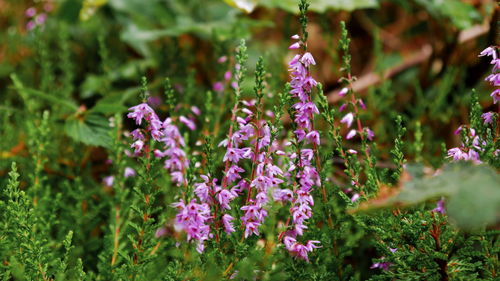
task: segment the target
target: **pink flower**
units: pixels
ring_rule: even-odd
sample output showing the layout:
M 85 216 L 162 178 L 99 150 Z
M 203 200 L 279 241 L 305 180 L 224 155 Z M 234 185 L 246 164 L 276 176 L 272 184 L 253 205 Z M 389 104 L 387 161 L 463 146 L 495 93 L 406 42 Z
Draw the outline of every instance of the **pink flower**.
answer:
M 131 146 L 133 149 L 134 147 L 134 153 L 137 154 L 141 151 L 144 145 L 144 142 L 142 140 L 138 140 L 134 142 Z
M 29 18 L 30 18 L 36 15 L 36 9 L 33 7 L 28 8 L 25 12 L 25 16 Z
M 345 87 L 341 89 L 338 94 L 339 94 L 339 96 L 343 97 L 348 93 L 348 89 L 349 88 Z
M 228 171 L 226 175 L 228 183 L 230 183 L 236 181 L 236 180 L 241 178 L 241 176 L 239 174 L 245 171 L 245 170 L 240 167 L 236 165 L 232 165 L 228 170 Z
M 201 110 L 196 106 L 191 106 L 190 110 L 191 108 L 191 110 L 194 114 L 199 116 L 201 114 Z
M 184 116 L 180 116 L 179 119 L 179 121 L 186 125 L 191 131 L 194 131 L 196 129 L 196 125 L 193 121 L 189 119 Z
M 494 113 L 492 112 L 487 112 L 481 115 L 482 119 L 483 117 L 484 123 L 484 124 L 488 124 L 493 122 Z
M 217 195 L 217 200 L 222 209 L 231 209 L 229 205 L 230 201 L 236 197 L 235 194 L 231 193 L 229 190 L 223 189 Z
M 114 182 L 114 176 L 108 176 L 103 179 L 103 183 L 108 187 L 112 187 Z
M 246 156 L 246 153 L 248 153 L 249 149 L 231 148 L 229 148 L 226 153 L 223 160 L 224 162 L 228 160 L 234 163 L 237 163 L 240 159 L 244 158 L 248 158 Z
M 128 109 L 134 112 L 128 113 L 127 117 L 135 120 L 137 125 L 141 125 L 142 121 L 142 119 L 146 118 L 151 115 L 154 111 L 151 107 L 145 103 L 142 103 L 138 105 L 130 108 Z
M 126 178 L 130 177 L 134 177 L 136 174 L 135 170 L 133 168 L 129 167 L 125 167 L 124 173 L 124 177 Z
M 341 121 L 339 122 L 346 124 L 348 128 L 351 127 L 352 123 L 354 119 L 354 117 L 352 113 L 351 112 L 347 114 L 341 119 Z
M 299 49 L 300 47 L 300 43 L 298 42 L 295 43 L 289 46 L 289 49 Z
M 224 90 L 224 86 L 222 82 L 217 82 L 213 84 L 213 90 L 217 92 L 222 92 Z
M 352 129 L 353 130 L 350 130 L 346 136 L 346 140 L 347 138 L 348 140 L 354 137 L 356 134 L 357 133 L 356 130 Z
M 232 221 L 231 223 L 231 221 L 235 219 L 231 216 L 227 214 L 225 214 L 222 216 L 222 220 L 226 233 L 236 232 L 235 231 Z
M 316 63 L 311 53 L 307 52 L 302 56 L 302 57 L 300 61 L 307 67 L 312 64 L 313 65 L 317 64 Z

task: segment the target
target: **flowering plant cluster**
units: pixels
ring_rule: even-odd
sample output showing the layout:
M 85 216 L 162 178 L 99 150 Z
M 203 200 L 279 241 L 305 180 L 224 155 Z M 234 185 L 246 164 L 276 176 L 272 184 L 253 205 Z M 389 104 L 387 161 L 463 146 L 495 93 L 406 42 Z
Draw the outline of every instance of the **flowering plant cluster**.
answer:
M 384 52 L 404 43 L 391 27 L 368 35 L 373 38 L 374 60 L 366 60 L 368 45 L 356 37 L 365 28 L 387 21 L 386 15 L 379 17 L 361 11 L 346 23 L 344 12 L 318 12 L 322 4 L 305 0 L 298 0 L 299 24 L 288 21 L 294 14 L 287 14 L 282 36 L 265 40 L 242 40 L 231 55 L 237 38 L 249 38 L 241 29 L 267 30 L 270 22 L 253 19 L 279 3 L 265 3 L 249 18 L 226 4 L 239 7 L 246 2 L 209 0 L 188 19 L 191 1 L 157 1 L 137 13 L 138 1 L 83 1 L 76 10 L 71 1 L 39 1 L 36 7 L 20 8 L 22 35 L 27 29 L 35 61 L 0 69 L 0 81 L 3 73 L 16 69 L 0 109 L 0 131 L 4 140 L 0 145 L 0 280 L 497 280 L 500 273 L 500 254 L 499 131 L 500 63 L 498 46 L 491 46 L 471 57 L 479 68 L 489 66 L 484 58 L 490 58 L 491 70 L 475 91 L 452 54 L 442 54 L 439 42 L 432 46 L 432 55 L 406 61 L 406 53 L 402 52 L 403 65 L 387 69 L 381 66 L 399 61 Z M 166 29 L 145 30 L 149 18 L 158 16 L 170 24 L 177 21 L 182 25 Z M 451 107 L 470 115 L 453 134 L 453 129 L 441 130 L 461 113 L 449 113 Z M 222 15 L 229 18 L 238 15 L 238 23 L 225 30 L 226 21 L 195 22 Z M 460 44 L 478 30 L 458 35 L 455 44 Z M 330 31 L 327 27 L 338 18 L 341 24 Z M 406 91 L 408 80 L 421 79 Z M 127 14 L 137 18 L 139 22 L 127 23 Z M 348 27 L 356 31 L 351 45 Z M 459 102 L 471 101 L 468 112 Z M 135 79 L 143 74 L 142 84 L 137 87 Z M 10 52 L 0 46 L 0 57 Z M 437 140 L 435 130 L 446 136 Z M 280 48 L 267 48 L 270 41 Z M 96 66 L 87 57 L 98 58 Z M 324 5 L 341 5 L 339 0 Z M 75 23 L 79 9 L 81 22 Z M 328 44 L 327 54 L 320 49 Z

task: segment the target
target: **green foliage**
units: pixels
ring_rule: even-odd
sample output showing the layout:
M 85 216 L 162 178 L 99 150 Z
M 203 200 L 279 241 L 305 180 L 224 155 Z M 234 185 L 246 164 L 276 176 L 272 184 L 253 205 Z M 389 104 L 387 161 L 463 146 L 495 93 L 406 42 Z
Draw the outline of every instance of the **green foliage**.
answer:
M 481 37 L 463 44 L 457 33 L 491 17 L 492 3 L 471 4 L 460 1 L 386 1 L 368 0 L 346 1 L 252 1 L 191 0 L 153 1 L 146 6 L 142 0 L 52 1 L 55 10 L 48 11 L 45 24 L 32 30 L 25 29 L 25 2 L 8 0 L 0 26 L 0 88 L 3 97 L 0 106 L 0 262 L 1 280 L 466 280 L 496 280 L 500 271 L 499 195 L 498 113 L 493 111 L 491 124 L 484 123 L 483 110 L 495 110 L 482 81 L 476 55 L 487 41 Z M 314 204 L 301 241 L 319 240 L 321 247 L 309 253 L 309 263 L 290 254 L 283 244 L 283 234 L 291 229 L 290 202 L 271 202 L 267 206 L 268 217 L 259 229 L 261 235 L 244 239 L 242 196 L 238 197 L 226 212 L 234 217 L 235 232 L 227 235 L 220 225 L 211 224 L 212 238 L 205 242 L 205 250 L 201 255 L 175 223 L 176 210 L 171 203 L 195 198 L 201 174 L 220 179 L 225 173 L 223 140 L 241 126 L 241 117 L 257 131 L 268 124 L 272 147 L 263 153 L 284 168 L 301 160 L 292 154 L 310 145 L 294 139 L 294 109 L 286 63 L 293 53 L 284 52 L 290 35 L 300 33 L 304 49 L 314 55 L 316 64 L 309 73 L 320 82 L 311 92 L 320 113 L 313 124 L 322 137 L 315 156 L 311 161 L 318 170 L 322 187 L 313 189 Z M 186 181 L 178 186 L 164 168 L 165 162 L 154 157 L 163 144 L 145 137 L 141 154 L 133 154 L 130 133 L 137 125 L 126 116 L 130 107 L 142 102 L 148 102 L 162 121 L 168 118 L 177 125 L 186 145 L 181 147 L 189 161 L 185 168 Z M 449 163 L 446 145 L 462 143 L 465 152 L 482 143 L 478 153 L 483 164 Z M 285 182 L 277 187 L 295 189 L 298 170 L 283 170 Z M 432 45 L 431 57 L 412 59 L 422 43 Z M 356 113 L 351 128 L 339 122 L 348 111 Z M 451 135 L 455 125 L 463 124 L 469 114 L 460 136 Z M 198 127 L 191 131 L 180 120 L 181 115 Z M 249 175 L 257 161 L 241 164 Z M 345 136 L 349 129 L 356 129 L 357 137 L 347 140 Z M 444 204 L 444 215 L 435 209 L 435 200 Z M 368 140 L 367 127 L 374 129 L 376 138 Z M 257 114 L 243 115 L 243 104 Z M 337 96 L 338 89 L 348 88 L 345 97 Z M 32 3 L 40 13 L 44 1 Z M 211 220 L 221 223 L 220 211 Z M 377 80 L 366 86 L 366 77 Z M 212 87 L 218 81 L 223 89 Z M 247 16 L 241 9 L 254 12 Z

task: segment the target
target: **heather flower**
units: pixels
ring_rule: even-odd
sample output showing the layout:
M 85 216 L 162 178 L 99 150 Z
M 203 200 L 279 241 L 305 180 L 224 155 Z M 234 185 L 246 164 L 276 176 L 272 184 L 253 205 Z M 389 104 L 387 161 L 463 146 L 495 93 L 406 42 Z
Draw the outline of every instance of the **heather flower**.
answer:
M 131 146 L 133 149 L 134 147 L 134 153 L 137 154 L 141 151 L 142 151 L 142 150 L 144 146 L 144 142 L 142 140 L 138 140 L 134 142 Z
M 300 61 L 307 67 L 312 64 L 313 65 L 317 64 L 316 63 L 312 55 L 308 52 L 306 52 L 302 57 Z
M 348 92 L 348 88 L 345 87 L 341 89 L 338 94 L 340 95 L 338 96 L 344 97 Z
M 108 187 L 112 187 L 114 182 L 114 176 L 108 176 L 103 179 L 103 183 Z
M 30 18 L 35 16 L 36 14 L 36 9 L 33 7 L 29 7 L 31 8 L 28 8 L 25 12 L 26 17 L 29 17 Z
M 241 178 L 240 173 L 244 172 L 245 170 L 240 167 L 236 165 L 232 165 L 229 169 L 226 175 L 228 183 L 230 183 L 236 181 L 236 180 Z
M 356 130 L 352 129 L 353 130 L 350 130 L 346 136 L 346 140 L 347 138 L 348 140 L 354 137 L 356 134 L 357 133 Z
M 300 48 L 300 43 L 298 42 L 295 43 L 289 46 L 289 49 L 296 49 Z
M 379 268 L 385 271 L 388 271 L 390 266 L 393 264 L 389 262 L 376 262 L 378 263 L 374 263 L 370 268 L 371 269 Z M 380 258 L 383 260 L 384 258 L 385 257 Z
M 191 106 L 190 110 L 191 108 L 191 110 L 194 114 L 199 116 L 201 114 L 201 110 L 196 106 Z
M 222 220 L 226 233 L 228 233 L 228 234 L 235 231 L 232 221 L 235 219 L 233 217 L 227 214 L 225 214 L 222 216 Z
M 484 113 L 480 116 L 483 118 L 484 122 L 484 124 L 488 124 L 493 122 L 494 113 L 492 112 L 488 112 Z
M 222 92 L 224 90 L 224 86 L 222 82 L 217 82 L 213 84 L 213 90 L 217 92 Z
M 366 132 L 368 140 L 371 140 L 369 141 L 373 140 L 373 139 L 375 136 L 374 132 L 370 129 L 369 128 L 365 128 L 366 130 Z
M 446 212 L 444 206 L 444 198 L 442 198 L 436 203 L 437 207 L 432 210 L 434 212 L 439 212 L 437 213 L 445 214 Z
M 354 119 L 354 117 L 352 113 L 349 113 L 347 114 L 342 118 L 340 122 L 346 124 L 347 127 L 350 128 Z
M 248 148 L 240 149 L 242 148 L 228 148 L 228 149 L 223 159 L 223 161 L 229 160 L 230 161 L 234 163 L 237 163 L 240 159 L 244 158 L 248 158 L 248 154 L 249 150 Z
M 359 193 L 355 193 L 351 198 L 351 202 L 353 202 L 353 203 L 357 201 L 360 197 Z
M 189 119 L 184 116 L 180 116 L 179 119 L 179 121 L 183 123 L 185 125 L 192 131 L 196 130 L 196 125 L 193 121 Z
M 186 205 L 182 198 L 180 201 L 171 205 L 179 210 L 176 216 L 175 225 L 180 228 L 187 233 L 187 241 L 196 240 L 197 242 L 197 251 L 201 254 L 204 250 L 204 242 L 210 238 L 210 228 L 207 222 L 211 219 L 210 214 L 210 208 L 208 204 L 204 203 L 200 204 L 196 203 L 196 200 L 193 200 Z
M 127 114 L 128 119 L 129 118 L 134 119 L 137 125 L 141 125 L 142 121 L 142 119 L 147 118 L 154 112 L 152 108 L 147 105 L 146 103 L 142 103 L 138 105 L 132 107 L 128 109 L 134 112 L 132 112 Z
M 124 173 L 124 177 L 126 178 L 130 177 L 134 177 L 136 174 L 135 170 L 133 168 L 129 167 L 125 167 Z

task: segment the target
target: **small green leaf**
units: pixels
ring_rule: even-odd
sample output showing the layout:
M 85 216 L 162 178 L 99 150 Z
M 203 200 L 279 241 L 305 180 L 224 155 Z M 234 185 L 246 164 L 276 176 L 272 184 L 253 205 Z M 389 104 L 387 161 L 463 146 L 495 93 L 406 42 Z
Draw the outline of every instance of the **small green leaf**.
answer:
M 74 117 L 67 120 L 64 127 L 66 134 L 75 140 L 85 143 L 85 144 L 97 146 L 110 147 L 112 142 L 110 133 L 109 120 L 102 115 L 95 112 L 90 112 L 82 117 L 84 118 L 78 118 Z

